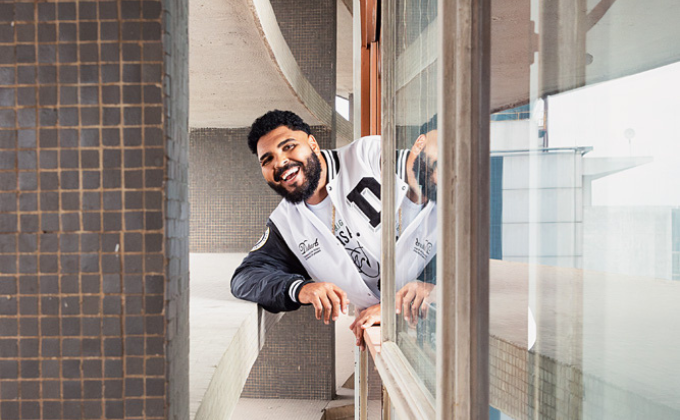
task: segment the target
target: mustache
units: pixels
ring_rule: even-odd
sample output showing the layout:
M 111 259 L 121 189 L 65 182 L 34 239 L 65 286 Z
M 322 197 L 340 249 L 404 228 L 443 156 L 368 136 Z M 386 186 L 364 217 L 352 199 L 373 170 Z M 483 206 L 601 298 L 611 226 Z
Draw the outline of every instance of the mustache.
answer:
M 301 167 L 302 169 L 302 164 L 300 163 L 294 162 L 296 163 L 289 163 L 283 167 L 274 172 L 274 181 L 279 182 L 282 180 L 282 176 L 284 172 L 292 168 L 297 167 Z

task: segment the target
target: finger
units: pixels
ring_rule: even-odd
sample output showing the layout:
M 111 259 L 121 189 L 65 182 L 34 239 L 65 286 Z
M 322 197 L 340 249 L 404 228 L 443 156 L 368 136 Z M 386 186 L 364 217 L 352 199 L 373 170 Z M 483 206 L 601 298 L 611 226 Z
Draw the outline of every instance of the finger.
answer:
M 421 311 L 420 309 L 421 315 L 422 319 L 426 319 L 428 314 L 429 308 L 429 304 L 426 302 L 428 301 L 424 301 L 421 306 Z
M 359 346 L 362 351 L 365 350 L 365 343 L 363 337 L 363 330 L 360 325 L 358 325 L 355 333 L 356 341 L 356 345 Z
M 326 294 L 321 294 L 320 299 L 324 311 L 323 315 L 324 321 L 325 324 L 329 324 L 329 322 L 332 310 L 332 306 Z
M 364 329 L 370 328 L 370 327 L 374 325 L 380 320 L 378 316 L 372 315 L 365 320 L 361 327 Z
M 318 296 L 314 296 L 312 303 L 315 309 L 315 315 L 317 320 L 321 320 L 322 312 L 323 308 L 320 300 Z
M 349 303 L 350 303 L 346 293 L 341 289 L 339 288 L 335 288 L 334 291 L 340 301 L 340 307 L 343 314 L 347 314 L 348 310 Z
M 415 297 L 414 301 L 411 306 L 413 318 L 417 318 L 420 314 L 419 315 L 419 310 L 423 302 L 424 297 L 421 295 L 419 295 Z
M 395 309 L 396 314 L 398 314 L 402 311 L 401 310 L 403 299 L 403 294 L 404 288 L 403 288 L 398 292 L 397 292 L 395 300 L 395 304 L 396 310 Z
M 360 323 L 359 325 L 358 323 L 354 330 L 355 340 L 356 338 L 356 344 L 357 346 L 361 345 L 362 337 L 362 331 L 359 327 Z
M 339 297 L 336 293 L 332 293 L 329 295 L 329 299 L 332 305 L 332 320 L 335 321 L 337 320 L 340 314 L 341 310 L 341 301 Z
M 410 314 L 410 310 L 411 304 L 415 296 L 415 294 L 413 291 L 409 290 L 403 301 L 403 310 L 404 318 L 409 321 Z

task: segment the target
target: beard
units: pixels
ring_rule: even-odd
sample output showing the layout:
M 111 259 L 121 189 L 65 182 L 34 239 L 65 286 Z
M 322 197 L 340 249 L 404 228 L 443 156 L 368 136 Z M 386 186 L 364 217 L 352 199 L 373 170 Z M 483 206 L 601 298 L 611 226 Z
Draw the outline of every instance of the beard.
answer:
M 321 167 L 319 159 L 313 152 L 304 165 L 297 163 L 290 163 L 284 167 L 279 169 L 274 175 L 274 181 L 281 181 L 281 175 L 287 170 L 299 166 L 301 171 L 304 176 L 305 180 L 301 185 L 295 187 L 294 191 L 288 191 L 283 185 L 267 182 L 270 187 L 287 201 L 293 204 L 299 203 L 308 199 L 313 195 L 317 188 L 319 183 L 321 172 Z
M 437 186 L 436 181 L 433 176 L 434 174 L 436 162 L 431 161 L 423 151 L 416 158 L 413 165 L 413 170 L 417 177 L 418 183 L 420 187 L 422 195 L 426 197 L 433 202 L 437 202 Z

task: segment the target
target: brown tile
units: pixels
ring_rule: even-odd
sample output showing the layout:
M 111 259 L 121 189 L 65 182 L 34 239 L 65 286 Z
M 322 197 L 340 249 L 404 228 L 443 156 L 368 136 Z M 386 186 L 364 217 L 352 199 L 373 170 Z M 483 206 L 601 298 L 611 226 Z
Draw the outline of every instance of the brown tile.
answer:
M 97 2 L 87 1 L 83 1 L 78 3 L 78 18 L 81 20 L 88 20 L 97 19 Z
M 96 359 L 94 360 L 88 359 L 82 361 L 83 371 L 83 376 L 86 378 L 103 378 L 102 369 L 103 363 L 101 359 Z M 87 390 L 89 386 L 91 386 L 98 390 L 93 394 L 99 396 L 93 396 L 89 398 L 101 398 L 101 389 L 102 385 L 101 381 L 85 381 L 86 386 L 85 389 Z M 84 398 L 88 398 L 87 396 Z
M 80 124 L 83 126 L 88 126 L 99 125 L 100 123 L 99 113 L 99 109 L 94 107 L 90 107 L 86 108 L 80 108 Z
M 16 420 L 20 419 L 19 402 L 13 401 L 0 401 L 0 415 L 3 419 L 12 420 Z
M 123 374 L 123 366 L 122 359 L 118 358 L 104 360 L 104 378 L 122 378 Z M 122 381 L 116 381 L 105 381 L 105 386 L 109 385 L 117 388 L 119 385 L 122 389 Z M 119 397 L 123 394 L 116 392 L 109 396 L 113 398 Z

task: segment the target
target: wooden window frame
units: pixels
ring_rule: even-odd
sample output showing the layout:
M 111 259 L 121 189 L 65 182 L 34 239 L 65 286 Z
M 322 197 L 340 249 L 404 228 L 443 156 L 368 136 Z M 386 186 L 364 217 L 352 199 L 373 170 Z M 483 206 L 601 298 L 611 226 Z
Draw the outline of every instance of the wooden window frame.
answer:
M 380 352 L 374 355 L 376 365 L 389 396 L 383 402 L 383 414 L 389 417 L 392 404 L 400 418 L 445 419 L 487 419 L 489 414 L 489 244 L 489 166 L 490 0 L 440 0 L 438 6 L 439 57 L 438 68 L 439 161 L 438 166 L 438 220 L 439 226 L 437 268 L 437 398 L 432 401 L 396 344 L 395 305 L 395 288 L 392 280 L 395 273 L 394 236 L 389 229 L 383 229 L 382 248 L 382 315 Z M 381 5 L 381 28 L 382 40 L 379 44 L 382 74 L 365 78 L 366 53 L 362 51 L 360 98 L 361 135 L 374 134 L 375 115 L 365 109 L 385 104 L 381 111 L 382 153 L 382 209 L 394 208 L 395 137 L 394 100 L 395 28 L 393 19 L 395 2 L 383 1 Z M 382 226 L 394 226 L 395 213 L 382 211 Z M 377 100 L 374 90 L 364 84 L 375 83 L 382 100 Z M 365 354 L 359 356 L 359 365 L 365 369 Z M 369 55 L 370 65 L 375 66 L 375 54 Z M 362 48 L 366 47 L 366 38 L 362 37 Z M 356 6 L 365 0 L 354 0 Z M 364 18 L 361 29 L 367 27 Z

